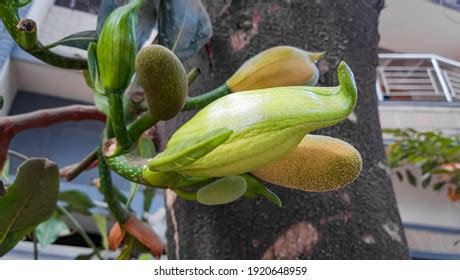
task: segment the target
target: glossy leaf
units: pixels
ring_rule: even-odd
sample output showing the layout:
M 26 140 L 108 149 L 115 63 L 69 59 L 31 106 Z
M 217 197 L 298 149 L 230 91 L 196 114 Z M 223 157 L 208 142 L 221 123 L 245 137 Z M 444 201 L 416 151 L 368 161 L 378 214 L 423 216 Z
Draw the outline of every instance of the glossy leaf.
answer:
M 86 73 L 85 75 L 85 79 L 86 79 L 89 86 L 93 88 L 93 89 L 96 94 L 103 95 L 104 93 L 103 87 L 102 87 L 101 83 L 99 70 L 97 58 L 97 46 L 95 43 L 91 43 L 88 48 L 87 51 L 88 59 L 87 57 L 88 62 L 88 66 L 87 74 Z M 89 78 L 87 77 L 88 75 L 86 75 L 89 74 Z
M 279 207 L 282 207 L 282 202 L 280 198 L 274 193 L 264 185 L 257 180 L 257 179 L 252 176 L 248 174 L 240 175 L 246 180 L 247 186 L 247 191 L 245 195 L 246 196 L 250 197 L 255 195 L 256 196 L 260 195 L 264 197 L 269 201 Z
M 429 173 L 427 173 L 423 175 L 421 179 L 421 184 L 423 188 L 427 188 L 430 184 L 432 179 L 432 175 Z
M 22 7 L 27 5 L 31 3 L 33 1 L 31 0 L 16 0 L 18 4 L 18 7 Z
M 200 0 L 161 0 L 159 10 L 159 43 L 175 52 L 180 59 L 184 60 L 196 53 L 209 41 L 212 36 L 212 24 L 209 15 Z
M 59 196 L 59 200 L 66 203 L 67 207 L 66 208 L 70 211 L 75 211 L 79 212 L 83 214 L 89 215 L 90 213 L 89 209 L 95 206 L 91 199 L 86 193 L 76 190 L 71 190 L 69 191 L 65 191 L 60 193 Z
M 151 42 L 154 38 L 151 37 L 151 35 L 156 33 L 157 18 L 158 18 L 157 14 L 156 3 L 160 0 L 144 0 L 139 12 L 139 23 L 137 26 L 136 37 L 137 47 L 139 48 L 148 41 Z M 112 12 L 117 8 L 129 2 L 129 0 L 102 0 L 99 10 L 97 22 L 97 31 L 99 34 L 105 21 L 110 14 Z
M 106 96 L 98 94 L 95 94 L 94 97 L 94 103 L 98 110 L 106 115 L 110 114 L 109 113 L 109 110 L 108 99 Z
M 232 202 L 236 200 L 244 195 L 247 189 L 247 184 L 245 179 L 240 176 L 232 175 L 217 180 L 199 189 L 196 194 L 196 200 L 200 203 L 206 205 L 217 205 L 226 204 Z
M 104 248 L 105 249 L 109 249 L 108 236 L 107 232 L 108 232 L 107 222 L 106 218 L 102 215 L 98 213 L 93 213 L 92 216 L 94 220 L 95 221 L 100 234 L 102 238 L 102 244 Z
M 443 181 L 442 182 L 438 182 L 434 184 L 433 185 L 433 190 L 436 191 L 440 190 L 441 189 L 445 186 L 447 182 Z
M 93 43 L 97 42 L 98 36 L 96 30 L 90 30 L 88 31 L 84 31 L 78 32 L 63 38 L 60 40 L 49 45 L 42 47 L 44 49 L 50 49 L 59 46 L 64 46 L 73 47 L 85 50 L 87 50 L 90 44 Z
M 47 220 L 36 227 L 35 231 L 36 237 L 39 243 L 42 248 L 54 243 L 60 236 L 67 234 L 70 232 L 66 224 L 62 222 L 58 215 L 54 215 Z
M 0 208 L 2 212 L 0 216 L 0 256 L 2 256 L 10 250 L 39 224 L 48 219 L 52 214 L 55 208 L 58 196 L 59 188 L 59 170 L 56 164 L 46 159 L 38 158 L 31 158 L 19 166 L 16 179 L 9 189 L 5 196 L 0 197 Z
M 415 187 L 417 185 L 417 181 L 416 178 L 410 170 L 406 170 L 406 177 L 408 181 L 411 185 Z

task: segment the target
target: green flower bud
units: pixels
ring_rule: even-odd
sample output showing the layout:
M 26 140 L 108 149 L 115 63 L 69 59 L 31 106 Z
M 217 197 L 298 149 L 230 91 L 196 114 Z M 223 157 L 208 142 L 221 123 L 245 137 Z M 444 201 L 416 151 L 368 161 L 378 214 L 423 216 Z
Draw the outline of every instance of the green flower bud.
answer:
M 134 73 L 136 52 L 136 34 L 137 16 L 138 10 L 143 0 L 135 0 L 127 4 L 114 10 L 106 20 L 100 34 L 97 46 L 97 57 L 99 68 L 99 72 L 102 84 L 105 91 L 114 92 L 123 92 L 129 84 Z
M 299 86 L 308 85 L 312 86 L 317 83 L 319 76 L 319 71 L 315 64 L 315 62 L 324 56 L 325 52 L 313 53 L 289 46 L 278 46 L 266 50 L 253 57 L 244 63 L 233 75 L 226 83 L 232 92 L 244 91 L 258 89 L 287 86 Z
M 175 132 L 169 141 L 166 150 L 149 161 L 148 166 L 151 170 L 166 172 L 172 171 L 186 175 L 197 176 L 222 177 L 235 174 L 242 174 L 259 168 L 278 159 L 293 150 L 300 142 L 305 135 L 314 130 L 336 124 L 346 118 L 353 110 L 356 103 L 357 93 L 353 75 L 346 63 L 342 62 L 338 68 L 339 86 L 326 88 L 322 87 L 283 87 L 241 92 L 225 96 L 213 102 L 200 111 L 190 120 Z

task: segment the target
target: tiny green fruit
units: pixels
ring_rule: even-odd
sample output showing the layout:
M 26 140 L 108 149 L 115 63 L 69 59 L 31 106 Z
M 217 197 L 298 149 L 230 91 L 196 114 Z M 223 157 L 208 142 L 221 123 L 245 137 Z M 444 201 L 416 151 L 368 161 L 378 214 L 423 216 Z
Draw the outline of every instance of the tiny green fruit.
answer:
M 199 203 L 207 205 L 217 205 L 226 204 L 232 202 L 236 200 L 244 195 L 247 189 L 247 184 L 245 179 L 240 176 L 232 175 L 217 180 L 203 187 L 197 191 L 196 199 Z
M 150 114 L 161 120 L 167 120 L 172 118 L 180 112 L 184 105 L 187 97 L 188 89 L 187 74 L 179 58 L 171 50 L 159 45 L 152 45 L 142 49 L 138 54 L 136 60 L 136 69 L 137 77 L 144 90 L 147 104 Z

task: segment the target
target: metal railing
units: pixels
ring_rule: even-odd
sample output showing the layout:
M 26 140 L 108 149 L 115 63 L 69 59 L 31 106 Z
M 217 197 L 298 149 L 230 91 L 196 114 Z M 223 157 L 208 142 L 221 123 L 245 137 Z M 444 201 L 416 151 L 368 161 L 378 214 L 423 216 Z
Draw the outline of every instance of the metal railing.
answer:
M 460 63 L 456 61 L 432 54 L 411 54 L 383 53 L 379 55 L 379 65 L 377 68 L 377 78 L 376 87 L 379 100 L 384 101 L 388 100 L 395 101 L 437 101 L 460 102 Z

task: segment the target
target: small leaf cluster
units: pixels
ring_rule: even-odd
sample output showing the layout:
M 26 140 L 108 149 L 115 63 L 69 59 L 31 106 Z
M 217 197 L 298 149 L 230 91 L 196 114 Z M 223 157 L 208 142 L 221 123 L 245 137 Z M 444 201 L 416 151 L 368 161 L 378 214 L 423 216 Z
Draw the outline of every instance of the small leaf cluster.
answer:
M 438 191 L 446 187 L 450 188 L 450 197 L 453 201 L 454 195 L 460 195 L 460 138 L 453 136 L 445 136 L 442 132 L 436 131 L 418 131 L 410 128 L 406 129 L 384 129 L 383 132 L 391 135 L 397 140 L 388 146 L 387 151 L 389 168 L 397 169 L 396 174 L 400 181 L 405 180 L 414 187 L 420 185 L 424 188 L 431 186 L 433 190 Z M 399 168 L 408 165 L 415 165 L 421 170 L 421 177 L 417 178 L 410 169 L 400 170 Z

